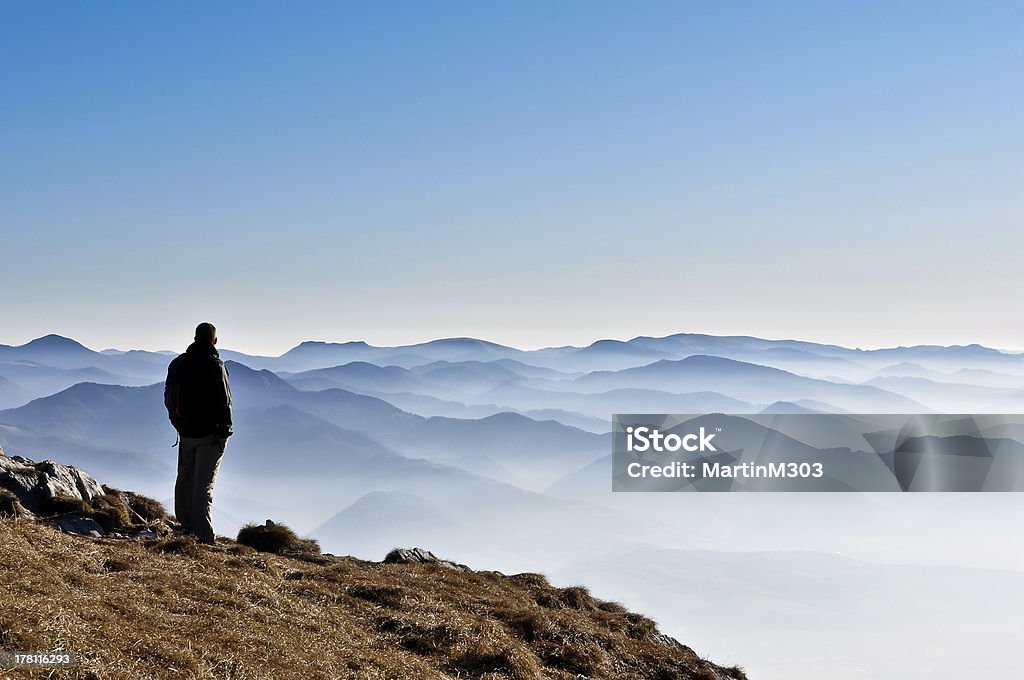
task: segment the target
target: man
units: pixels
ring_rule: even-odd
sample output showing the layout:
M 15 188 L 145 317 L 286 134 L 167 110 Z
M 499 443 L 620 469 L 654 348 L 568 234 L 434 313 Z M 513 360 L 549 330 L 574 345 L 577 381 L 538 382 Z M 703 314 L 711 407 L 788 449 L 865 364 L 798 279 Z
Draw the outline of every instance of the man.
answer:
M 213 491 L 220 463 L 232 430 L 232 398 L 227 371 L 215 347 L 217 340 L 216 328 L 211 323 L 201 323 L 196 329 L 194 342 L 169 365 L 164 394 L 168 415 L 179 436 L 177 477 L 175 486 L 174 511 L 182 530 L 195 536 L 202 543 L 215 544 L 212 516 Z

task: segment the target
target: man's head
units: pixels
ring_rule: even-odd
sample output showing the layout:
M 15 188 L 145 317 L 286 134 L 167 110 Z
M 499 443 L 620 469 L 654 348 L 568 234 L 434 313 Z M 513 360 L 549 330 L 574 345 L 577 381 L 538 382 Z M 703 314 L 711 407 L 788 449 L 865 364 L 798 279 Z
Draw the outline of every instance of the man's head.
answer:
M 202 343 L 207 343 L 213 345 L 217 344 L 217 333 L 216 328 L 213 324 L 206 322 L 200 324 L 196 327 L 195 336 L 195 341 Z

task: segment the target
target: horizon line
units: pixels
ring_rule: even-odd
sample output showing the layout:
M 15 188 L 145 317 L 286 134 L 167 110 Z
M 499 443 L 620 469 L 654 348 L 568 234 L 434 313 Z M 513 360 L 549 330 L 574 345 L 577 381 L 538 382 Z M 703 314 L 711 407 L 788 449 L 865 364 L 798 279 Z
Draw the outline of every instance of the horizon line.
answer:
M 798 339 L 793 337 L 773 338 L 742 334 L 719 334 L 684 331 L 663 335 L 637 335 L 626 340 L 608 337 L 599 338 L 586 345 L 548 345 L 526 348 L 477 337 L 455 335 L 391 345 L 387 344 L 375 345 L 364 340 L 332 340 L 310 339 L 302 340 L 277 355 L 253 353 L 222 345 L 218 349 L 254 357 L 278 358 L 304 344 L 342 345 L 347 344 L 364 344 L 372 348 L 389 349 L 412 347 L 439 342 L 460 340 L 475 341 L 523 352 L 533 352 L 551 349 L 570 348 L 583 349 L 599 342 L 614 342 L 627 343 L 643 338 L 664 339 L 680 335 L 702 336 L 723 339 L 750 339 L 773 343 L 794 342 L 831 347 L 837 347 L 851 351 L 873 351 L 929 347 L 952 348 L 980 347 L 997 351 L 1006 354 L 1022 354 L 1024 350 L 995 347 L 976 342 L 963 344 L 919 343 L 906 345 L 852 346 L 831 342 Z M 170 348 L 149 349 L 140 347 L 125 349 L 111 347 L 96 349 L 69 335 L 52 332 L 28 340 L 19 344 L 0 343 L 0 347 L 23 347 L 34 342 L 52 337 L 71 341 L 91 351 L 99 353 L 140 351 L 154 353 L 180 353 Z

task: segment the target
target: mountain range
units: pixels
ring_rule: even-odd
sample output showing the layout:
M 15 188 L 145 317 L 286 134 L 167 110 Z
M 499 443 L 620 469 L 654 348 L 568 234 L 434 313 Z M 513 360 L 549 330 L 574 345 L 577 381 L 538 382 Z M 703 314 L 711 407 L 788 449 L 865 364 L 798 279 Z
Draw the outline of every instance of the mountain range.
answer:
M 230 534 L 264 508 L 285 508 L 292 523 L 334 552 L 373 557 L 395 545 L 422 542 L 461 562 L 490 564 L 505 571 L 554 570 L 564 582 L 599 586 L 645 578 L 643 560 L 667 560 L 650 587 L 618 588 L 648 610 L 656 596 L 658 616 L 676 631 L 712 630 L 702 644 L 725 660 L 755 658 L 750 677 L 807 680 L 842 665 L 825 650 L 818 666 L 774 672 L 771 655 L 750 626 L 730 633 L 716 616 L 738 592 L 763 592 L 751 605 L 750 619 L 785 612 L 771 639 L 782 649 L 797 648 L 809 610 L 791 603 L 796 588 L 772 594 L 757 574 L 758 564 L 792 579 L 824 569 L 820 555 L 840 552 L 876 565 L 919 562 L 930 567 L 1024 571 L 1015 536 L 1024 513 L 1010 493 L 968 500 L 947 495 L 611 493 L 611 414 L 617 413 L 751 414 L 828 412 L 850 414 L 849 434 L 800 432 L 801 455 L 819 457 L 824 442 L 840 440 L 850 449 L 863 449 L 855 413 L 1012 412 L 1024 407 L 1024 356 L 975 345 L 952 347 L 922 346 L 867 350 L 799 341 L 685 334 L 598 341 L 588 346 L 523 350 L 472 338 L 452 338 L 391 348 L 356 342 L 305 342 L 275 358 L 222 349 L 234 391 L 237 433 L 229 442 L 217 488 L 218 530 Z M 0 345 L 0 447 L 34 459 L 54 458 L 81 467 L 113 483 L 161 498 L 169 497 L 175 470 L 174 434 L 162 405 L 162 382 L 173 351 L 92 350 L 69 338 L 50 335 L 19 346 Z M 911 590 L 910 600 L 888 597 L 895 612 L 918 626 L 931 625 L 923 589 Z M 836 597 L 821 606 L 860 625 L 853 639 L 864 641 L 863 600 Z M 894 571 L 865 569 L 857 591 L 885 593 Z M 984 626 L 983 615 L 959 599 L 939 619 Z M 932 677 L 896 665 L 892 678 Z M 786 561 L 759 556 L 762 550 L 788 551 Z M 726 558 L 734 551 L 746 551 L 740 569 Z M 849 649 L 838 642 L 822 649 Z

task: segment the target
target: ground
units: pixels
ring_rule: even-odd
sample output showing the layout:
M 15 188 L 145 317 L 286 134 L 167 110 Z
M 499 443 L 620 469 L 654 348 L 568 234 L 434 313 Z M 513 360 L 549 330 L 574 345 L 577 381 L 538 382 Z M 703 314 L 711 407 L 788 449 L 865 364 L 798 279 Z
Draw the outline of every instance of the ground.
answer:
M 614 603 L 597 601 L 583 588 L 553 588 L 541 575 L 458 570 L 435 564 L 387 564 L 315 554 L 285 556 L 258 552 L 231 542 L 214 549 L 180 539 L 95 539 L 64 534 L 41 522 L 0 518 L 0 650 L 76 650 L 81 658 L 77 671 L 1 671 L 6 677 L 287 679 L 292 678 L 478 678 L 482 680 L 516 680 L 586 678 L 720 680 L 745 677 L 740 669 L 722 669 L 700 658 L 689 648 L 658 634 L 653 622 Z

